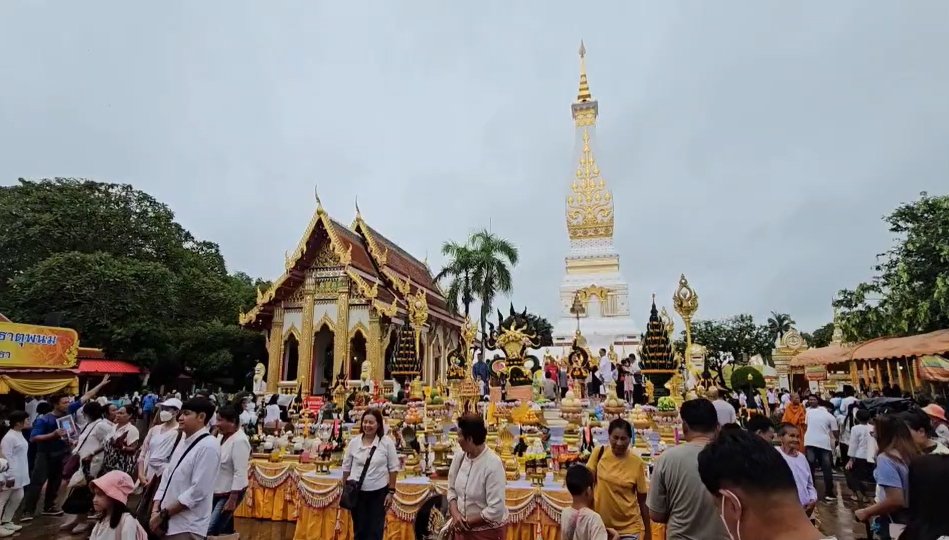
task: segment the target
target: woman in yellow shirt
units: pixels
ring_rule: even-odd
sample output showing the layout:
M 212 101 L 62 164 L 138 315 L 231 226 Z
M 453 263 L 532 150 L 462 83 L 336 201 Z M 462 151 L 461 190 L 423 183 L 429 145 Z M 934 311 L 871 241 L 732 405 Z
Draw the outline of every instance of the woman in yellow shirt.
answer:
M 648 510 L 645 505 L 647 489 L 645 466 L 644 461 L 630 450 L 630 445 L 633 438 L 633 430 L 629 422 L 623 419 L 615 419 L 608 425 L 609 447 L 601 446 L 594 450 L 587 465 L 596 478 L 596 485 L 594 493 L 594 505 L 596 512 L 600 514 L 606 527 L 617 531 L 621 539 L 630 540 L 651 540 L 651 534 Z

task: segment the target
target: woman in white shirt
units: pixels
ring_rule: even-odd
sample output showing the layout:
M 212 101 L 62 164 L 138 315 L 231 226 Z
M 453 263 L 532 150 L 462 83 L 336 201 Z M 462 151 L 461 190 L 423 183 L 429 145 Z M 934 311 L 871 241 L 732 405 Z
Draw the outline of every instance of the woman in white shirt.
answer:
M 278 404 L 279 395 L 274 394 L 269 401 L 265 409 L 264 428 L 279 432 L 281 425 L 281 410 Z
M 218 439 L 220 444 L 220 464 L 213 491 L 213 506 L 208 536 L 234 534 L 233 514 L 243 497 L 248 485 L 249 465 L 251 446 L 246 435 L 240 428 L 238 411 L 233 406 L 223 406 L 217 412 L 217 426 L 219 433 Z
M 71 453 L 78 456 L 80 461 L 80 469 L 87 479 L 97 478 L 104 467 L 104 450 L 113 431 L 113 425 L 104 417 L 107 409 L 94 400 L 84 403 L 83 413 L 87 421 Z M 64 501 L 64 510 L 75 517 L 67 520 L 60 526 L 61 530 L 71 529 L 72 534 L 82 534 L 91 529 L 92 524 L 84 521 L 85 516 L 92 508 L 91 502 L 79 497 L 75 497 L 76 504 L 68 504 Z M 72 488 L 76 490 L 88 490 L 88 486 L 84 485 Z M 67 495 L 67 501 L 73 498 Z M 63 479 L 69 481 L 72 479 Z
M 177 398 L 171 398 L 158 404 L 158 418 L 160 423 L 152 427 L 148 432 L 141 446 L 138 462 L 138 481 L 144 485 L 148 485 L 156 476 L 161 474 L 168 463 L 176 444 L 181 439 L 181 433 L 178 429 L 178 423 L 177 419 L 182 403 Z
M 485 446 L 487 430 L 481 415 L 462 415 L 458 421 L 458 442 L 462 452 L 455 455 L 450 466 L 448 482 L 448 497 L 450 514 L 455 531 L 455 540 L 504 540 L 506 535 L 508 512 L 505 500 L 506 481 L 503 463 L 496 454 Z
M 102 474 L 115 470 L 119 470 L 131 476 L 136 473 L 136 462 L 135 455 L 139 447 L 140 435 L 134 423 L 137 414 L 137 410 L 134 405 L 126 404 L 116 410 L 115 417 L 115 428 L 105 446 L 105 453 Z
M 0 537 L 12 536 L 15 532 L 19 531 L 22 527 L 13 523 L 13 517 L 23 498 L 24 489 L 30 482 L 27 454 L 28 444 L 22 433 L 28 419 L 28 414 L 23 411 L 13 411 L 8 418 L 10 428 L 0 441 L 0 456 L 8 462 L 8 469 L 4 476 L 0 477 L 3 482 L 0 486 Z
M 361 436 L 353 438 L 348 444 L 342 464 L 342 480 L 344 484 L 351 477 L 358 481 L 365 474 L 360 489 L 357 508 L 352 511 L 354 540 L 382 540 L 384 531 L 386 510 L 390 507 L 395 493 L 396 479 L 400 464 L 397 450 L 391 437 L 384 437 L 384 426 L 381 414 L 378 409 L 370 408 L 363 414 L 360 424 Z

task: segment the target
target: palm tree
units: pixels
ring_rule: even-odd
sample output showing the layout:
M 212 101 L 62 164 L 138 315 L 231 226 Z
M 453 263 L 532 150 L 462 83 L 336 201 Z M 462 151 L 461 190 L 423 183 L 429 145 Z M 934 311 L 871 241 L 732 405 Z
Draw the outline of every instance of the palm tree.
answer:
M 478 297 L 481 303 L 480 323 L 483 337 L 487 324 L 487 318 L 493 306 L 493 302 L 498 294 L 509 294 L 512 289 L 511 268 L 518 263 L 518 250 L 512 243 L 495 235 L 487 230 L 481 230 L 473 235 L 469 240 L 469 245 L 472 255 L 472 279 L 474 292 Z M 485 339 L 481 339 L 481 352 L 484 356 Z
M 785 333 L 789 331 L 796 322 L 786 313 L 778 313 L 772 310 L 771 316 L 768 320 L 768 325 L 769 329 L 776 340 L 781 338 Z
M 473 263 L 473 254 L 467 245 L 458 244 L 452 241 L 446 241 L 441 248 L 442 254 L 449 258 L 448 264 L 435 276 L 435 280 L 439 282 L 448 279 L 446 295 L 451 312 L 457 313 L 459 304 L 463 304 L 465 317 L 469 316 L 471 304 L 474 300 L 474 295 L 472 275 L 474 270 Z

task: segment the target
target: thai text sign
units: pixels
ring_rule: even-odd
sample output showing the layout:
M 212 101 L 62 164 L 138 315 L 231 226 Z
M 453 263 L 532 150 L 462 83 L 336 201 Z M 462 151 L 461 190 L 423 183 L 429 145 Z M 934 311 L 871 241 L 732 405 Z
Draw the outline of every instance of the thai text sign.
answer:
M 77 332 L 71 329 L 12 323 L 0 323 L 0 367 L 57 368 L 71 368 L 76 366 L 79 344 Z
M 322 408 L 324 404 L 324 398 L 321 396 L 307 396 L 304 400 L 304 405 L 306 409 L 314 413 L 318 413 Z

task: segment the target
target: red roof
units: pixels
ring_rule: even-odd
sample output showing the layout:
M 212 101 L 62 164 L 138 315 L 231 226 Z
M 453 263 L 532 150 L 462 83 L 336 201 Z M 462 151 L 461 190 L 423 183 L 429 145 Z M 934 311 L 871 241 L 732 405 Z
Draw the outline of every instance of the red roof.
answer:
M 79 364 L 79 374 L 142 374 L 142 369 L 128 362 L 119 360 L 81 360 Z

